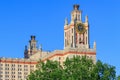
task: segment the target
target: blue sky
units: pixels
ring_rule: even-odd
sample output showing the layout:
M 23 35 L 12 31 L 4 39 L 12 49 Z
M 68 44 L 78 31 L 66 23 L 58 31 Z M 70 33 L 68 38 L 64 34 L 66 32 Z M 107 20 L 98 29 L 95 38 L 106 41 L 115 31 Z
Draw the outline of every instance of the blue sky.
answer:
M 0 56 L 3 57 L 22 58 L 24 53 L 24 46 L 27 45 L 30 38 L 30 35 L 35 35 L 38 42 L 38 44 L 42 44 L 43 46 L 43 50 L 52 51 L 56 49 L 63 49 L 63 32 L 64 20 L 67 16 L 70 23 L 70 13 L 73 9 L 73 4 L 79 4 L 81 9 L 83 13 L 82 16 L 84 22 L 85 15 L 88 15 L 89 19 L 90 29 L 90 43 L 91 47 L 93 46 L 93 42 L 96 41 L 97 45 L 97 59 L 99 59 L 104 62 L 115 66 L 117 71 L 117 74 L 120 74 L 120 47 L 120 4 L 120 0 L 58 0 L 9 0 L 1 0 L 0 3 Z

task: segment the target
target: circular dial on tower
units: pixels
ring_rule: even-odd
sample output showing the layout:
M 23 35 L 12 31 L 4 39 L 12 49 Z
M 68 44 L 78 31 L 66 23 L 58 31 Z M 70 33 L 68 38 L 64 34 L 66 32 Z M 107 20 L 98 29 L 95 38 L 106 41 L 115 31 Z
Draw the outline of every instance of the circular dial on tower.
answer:
M 85 28 L 84 24 L 80 23 L 76 23 L 75 27 L 76 31 L 80 34 L 82 34 L 86 32 L 86 28 Z

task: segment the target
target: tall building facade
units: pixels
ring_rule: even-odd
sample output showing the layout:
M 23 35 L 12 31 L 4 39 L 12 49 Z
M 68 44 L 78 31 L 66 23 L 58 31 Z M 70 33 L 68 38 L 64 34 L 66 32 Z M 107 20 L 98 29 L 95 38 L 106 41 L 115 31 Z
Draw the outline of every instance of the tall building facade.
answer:
M 85 55 L 89 58 L 91 58 L 95 63 L 96 59 L 96 45 L 95 41 L 93 44 L 93 48 L 90 48 L 89 39 L 89 27 L 88 16 L 85 17 L 85 21 L 83 23 L 82 18 L 82 12 L 83 11 L 79 10 L 79 5 L 74 5 L 71 14 L 71 19 L 70 24 L 67 19 L 67 18 L 65 19 L 64 32 L 64 49 L 62 50 L 55 50 L 51 52 L 45 51 L 42 50 L 42 46 L 40 45 L 38 49 L 37 46 L 37 42 L 35 36 L 31 36 L 31 39 L 29 41 L 29 45 L 27 46 L 25 46 L 24 57 L 23 59 L 13 58 L 0 58 L 0 80 L 25 80 L 27 76 L 28 76 L 30 72 L 35 70 L 36 68 L 37 61 L 40 59 L 45 62 L 45 61 L 49 60 L 58 61 L 62 66 L 63 64 L 63 63 L 66 59 L 67 58 L 72 58 L 74 56 L 85 56 Z
M 65 45 L 64 43 L 64 49 L 69 47 L 74 48 L 84 47 L 88 49 L 89 49 L 89 30 L 88 19 L 87 15 L 85 18 L 85 22 L 82 22 L 82 16 L 81 18 L 82 14 L 82 12 L 83 11 L 79 10 L 79 5 L 74 5 L 73 7 L 73 11 L 71 13 L 71 20 L 70 24 L 68 24 L 68 20 L 67 19 L 65 20 L 64 33 L 64 41 Z

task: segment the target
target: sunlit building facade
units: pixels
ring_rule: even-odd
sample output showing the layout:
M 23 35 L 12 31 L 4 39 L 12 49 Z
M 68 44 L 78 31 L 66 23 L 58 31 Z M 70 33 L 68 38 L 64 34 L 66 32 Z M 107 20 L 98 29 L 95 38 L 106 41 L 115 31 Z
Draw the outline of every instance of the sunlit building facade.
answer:
M 15 58 L 0 58 L 0 80 L 25 80 L 27 76 L 28 76 L 30 72 L 35 70 L 36 69 L 36 65 L 37 63 L 40 59 L 45 62 L 45 61 L 50 60 L 57 61 L 62 65 L 64 61 L 65 61 L 67 57 L 70 58 L 72 58 L 74 56 L 85 56 L 85 55 L 89 58 L 91 58 L 95 63 L 96 61 L 96 42 L 93 43 L 93 47 L 91 48 L 90 49 L 89 38 L 89 27 L 88 16 L 85 16 L 85 20 L 83 23 L 82 18 L 82 12 L 83 11 L 79 10 L 79 5 L 74 5 L 71 14 L 71 20 L 72 21 L 68 22 L 67 18 L 65 19 L 64 32 L 64 49 L 62 50 L 55 50 L 51 52 L 45 51 L 42 50 L 42 46 L 39 46 L 39 48 L 37 48 L 37 42 L 35 36 L 31 36 L 31 38 L 29 42 L 29 45 L 25 47 L 24 56 L 24 58 L 23 59 Z

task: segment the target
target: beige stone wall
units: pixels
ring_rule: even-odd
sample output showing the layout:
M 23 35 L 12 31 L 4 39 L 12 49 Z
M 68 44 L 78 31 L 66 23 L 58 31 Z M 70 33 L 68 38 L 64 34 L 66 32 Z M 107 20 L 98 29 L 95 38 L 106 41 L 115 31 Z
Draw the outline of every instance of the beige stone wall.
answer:
M 30 72 L 36 69 L 36 61 L 24 60 L 23 62 L 23 59 L 18 59 L 20 60 L 16 59 L 5 59 L 1 58 L 0 63 L 0 80 L 22 80 L 20 79 L 25 80 L 28 75 L 29 73 L 30 75 Z
M 47 60 L 51 60 L 60 62 L 61 64 L 65 61 L 67 57 L 70 58 L 72 58 L 74 56 L 85 56 L 86 54 L 87 57 L 92 59 L 95 64 L 96 60 L 96 50 L 94 49 L 85 49 L 87 48 L 83 49 L 77 48 L 79 49 L 76 48 L 72 49 L 71 47 L 70 49 L 64 50 L 56 50 L 50 53 L 46 56 L 42 57 L 41 60 L 46 61 Z
M 21 80 L 21 79 L 25 80 L 25 79 L 32 70 L 33 72 L 36 68 L 37 61 L 40 59 L 44 61 L 45 62 L 47 61 L 45 60 L 50 60 L 57 61 L 62 65 L 64 64 L 62 63 L 66 60 L 67 56 L 68 58 L 72 58 L 74 56 L 82 56 L 86 55 L 87 57 L 92 59 L 94 62 L 95 64 L 96 60 L 96 50 L 94 49 L 73 49 L 69 48 L 71 49 L 61 50 L 56 50 L 52 52 L 41 52 L 41 53 L 39 52 L 35 53 L 32 57 L 31 55 L 31 59 L 15 59 L 11 58 L 13 59 L 5 58 L 0 58 L 0 80 Z

